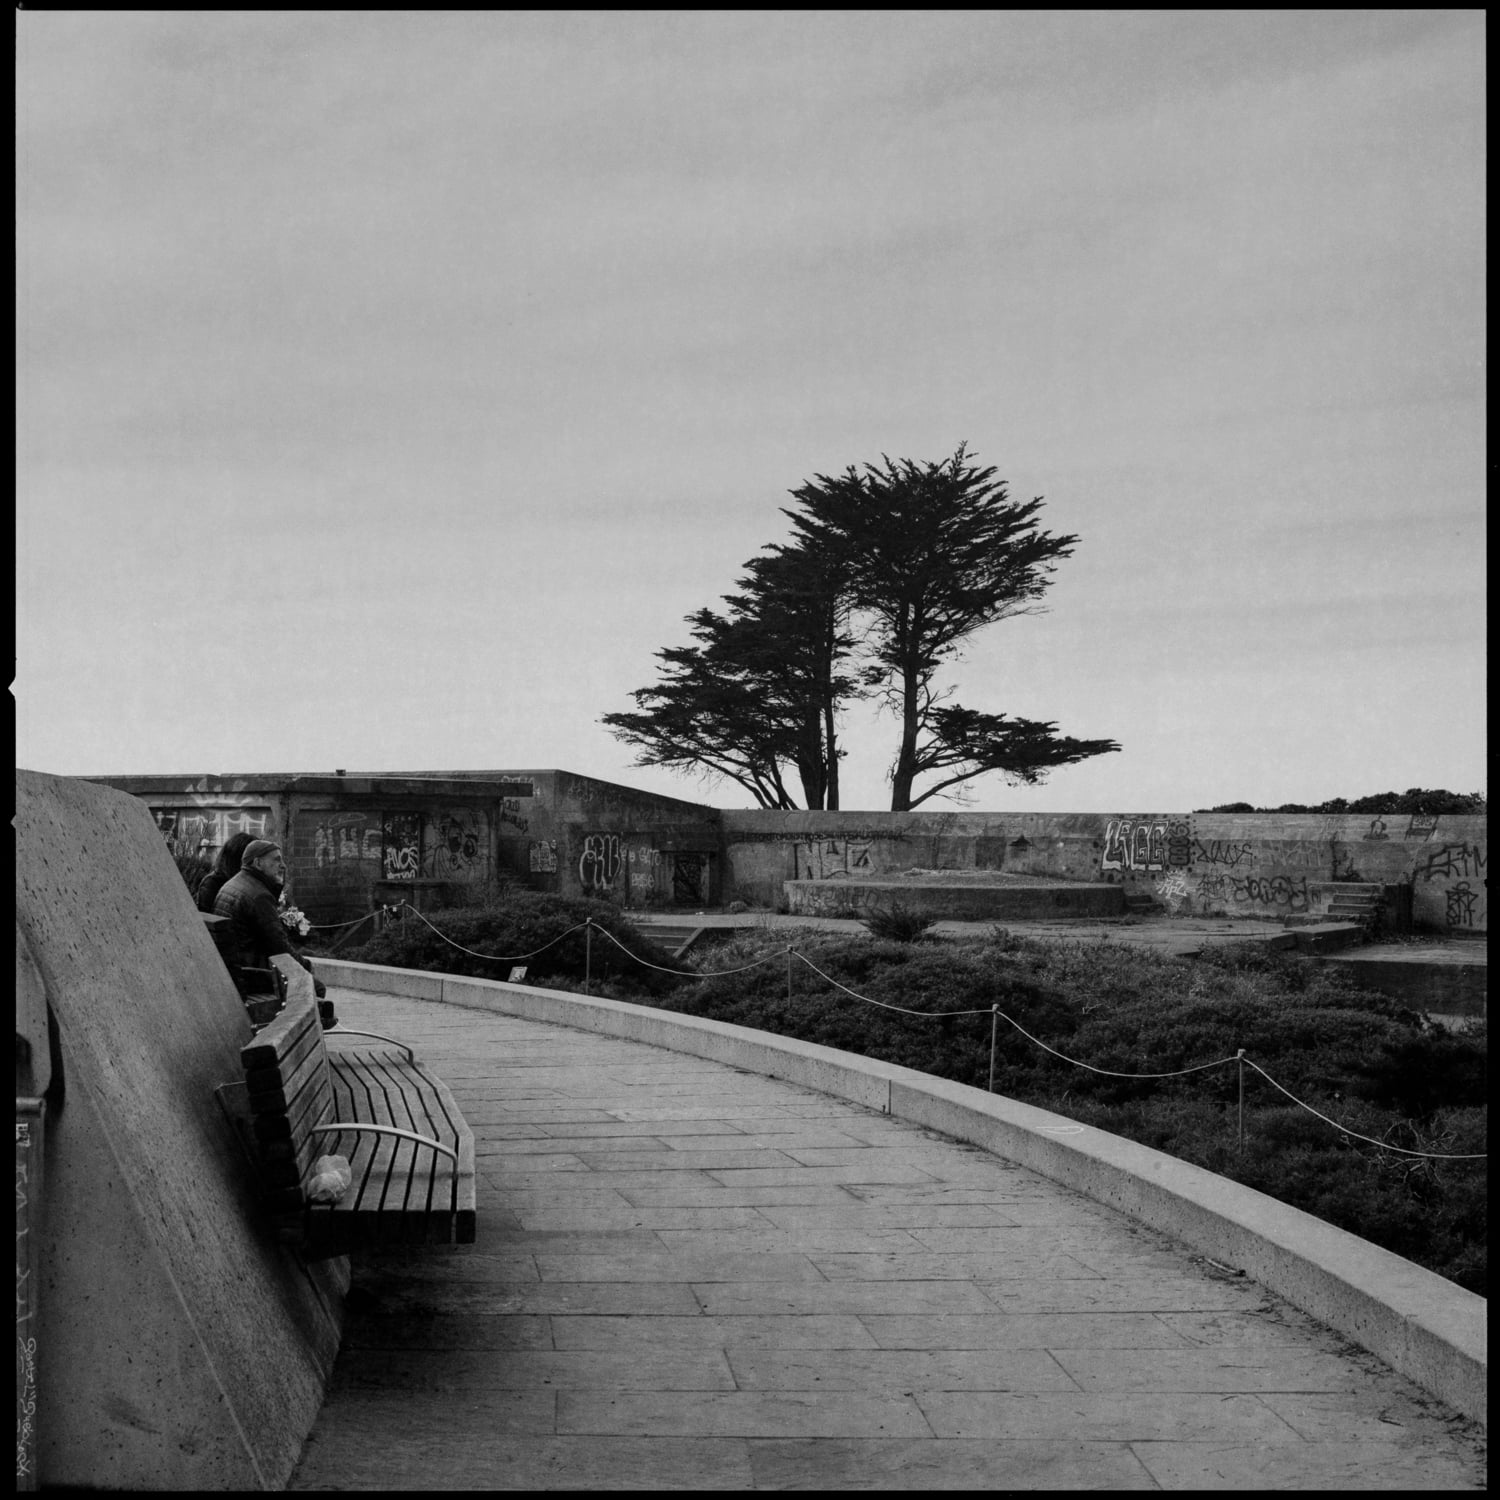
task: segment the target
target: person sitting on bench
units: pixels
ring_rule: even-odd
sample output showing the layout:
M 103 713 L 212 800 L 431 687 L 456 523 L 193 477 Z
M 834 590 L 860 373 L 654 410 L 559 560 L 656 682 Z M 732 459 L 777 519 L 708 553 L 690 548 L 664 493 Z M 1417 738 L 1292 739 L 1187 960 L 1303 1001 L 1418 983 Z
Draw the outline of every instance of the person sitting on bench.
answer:
M 201 881 L 194 896 L 199 910 L 210 914 L 214 913 L 216 899 L 223 886 L 240 871 L 243 851 L 254 839 L 254 834 L 242 831 L 231 835 L 219 852 L 212 869 Z
M 218 946 L 242 996 L 258 993 L 262 988 L 257 975 L 246 970 L 269 971 L 271 956 L 286 953 L 311 974 L 312 966 L 294 947 L 277 913 L 277 901 L 285 883 L 286 863 L 280 846 L 268 840 L 253 840 L 244 847 L 239 871 L 224 884 L 215 901 L 214 914 L 227 920 Z M 314 976 L 315 992 L 320 999 L 327 993 L 324 984 Z

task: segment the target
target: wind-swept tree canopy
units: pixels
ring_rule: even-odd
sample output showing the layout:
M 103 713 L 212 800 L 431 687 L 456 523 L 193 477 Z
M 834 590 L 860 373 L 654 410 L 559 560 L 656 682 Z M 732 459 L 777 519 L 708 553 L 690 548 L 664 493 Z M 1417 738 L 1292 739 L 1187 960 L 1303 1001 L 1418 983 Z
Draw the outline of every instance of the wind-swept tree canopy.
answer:
M 640 712 L 604 715 L 603 722 L 640 752 L 635 763 L 722 774 L 751 792 L 761 807 L 797 807 L 787 788 L 785 767 L 796 772 L 808 808 L 838 807 L 838 757 L 835 716 L 839 703 L 859 692 L 857 681 L 840 666 L 855 643 L 846 630 L 841 571 L 833 561 L 798 549 L 776 546 L 749 562 L 737 594 L 726 596 L 727 615 L 703 609 L 686 618 L 699 645 L 657 652 L 665 667 L 659 684 L 633 693 Z
M 797 508 L 784 510 L 794 528 L 791 546 L 771 546 L 749 563 L 723 615 L 704 608 L 687 618 L 698 645 L 660 651 L 661 681 L 634 693 L 639 712 L 604 715 L 603 722 L 640 752 L 636 763 L 724 775 L 749 790 L 763 807 L 792 807 L 786 781 L 794 769 L 809 808 L 839 806 L 837 723 L 841 705 L 875 690 L 901 722 L 892 775 L 892 811 L 906 810 L 993 770 L 1023 784 L 1041 781 L 1049 769 L 1120 748 L 1113 740 L 1075 740 L 1057 734 L 1056 725 L 948 705 L 934 679 L 974 632 L 1009 616 L 1037 611 L 1057 561 L 1070 555 L 1079 538 L 1040 531 L 1035 520 L 1043 501 L 1011 502 L 992 468 L 976 468 L 962 444 L 950 458 L 932 464 L 890 459 L 831 478 L 821 474 L 792 493 Z M 940 778 L 919 791 L 914 783 L 927 772 Z
M 1048 770 L 1120 748 L 1111 740 L 1081 740 L 1057 735 L 1055 724 L 949 706 L 933 708 L 928 717 L 930 736 L 918 749 L 914 766 L 917 774 L 929 771 L 952 771 L 912 800 L 913 808 L 934 796 L 944 794 L 949 787 L 990 771 L 1001 772 L 1012 784 L 1033 785 L 1043 781 Z
M 1002 732 L 1001 719 L 952 706 L 944 709 L 933 684 L 936 673 L 976 630 L 1014 615 L 1035 612 L 1058 560 L 1070 556 L 1079 538 L 1038 531 L 1035 519 L 1043 501 L 1012 502 L 993 468 L 977 469 L 961 444 L 951 458 L 931 464 L 883 457 L 881 467 L 849 468 L 837 478 L 821 475 L 792 493 L 798 507 L 786 511 L 804 548 L 839 558 L 847 570 L 849 603 L 869 624 L 864 641 L 870 685 L 879 687 L 902 727 L 892 773 L 892 811 L 908 810 L 936 793 L 988 770 L 1002 770 L 1027 781 L 1039 780 L 1045 768 L 1120 748 L 1112 741 L 1055 741 L 1055 759 L 1042 756 L 1042 743 L 1055 727 L 1014 720 Z M 939 785 L 917 794 L 914 780 L 927 768 L 953 771 Z M 995 732 L 986 746 L 977 737 L 985 724 Z

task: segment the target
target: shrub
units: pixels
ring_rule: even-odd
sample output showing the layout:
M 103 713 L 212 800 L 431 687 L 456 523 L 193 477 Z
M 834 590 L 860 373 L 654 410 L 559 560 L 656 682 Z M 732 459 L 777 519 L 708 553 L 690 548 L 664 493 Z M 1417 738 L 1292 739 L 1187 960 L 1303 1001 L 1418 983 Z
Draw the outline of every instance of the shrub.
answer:
M 526 966 L 526 983 L 583 988 L 587 980 L 596 993 L 642 998 L 668 995 L 682 980 L 677 974 L 660 972 L 682 967 L 608 903 L 513 889 L 490 906 L 445 908 L 426 914 L 428 921 L 411 912 L 365 943 L 342 954 L 353 961 L 504 980 L 514 965 Z M 595 930 L 587 934 L 582 925 L 591 920 Z
M 873 909 L 863 920 L 863 924 L 873 937 L 907 943 L 918 941 L 925 936 L 934 924 L 934 918 L 912 910 L 899 901 L 893 901 L 888 907 Z

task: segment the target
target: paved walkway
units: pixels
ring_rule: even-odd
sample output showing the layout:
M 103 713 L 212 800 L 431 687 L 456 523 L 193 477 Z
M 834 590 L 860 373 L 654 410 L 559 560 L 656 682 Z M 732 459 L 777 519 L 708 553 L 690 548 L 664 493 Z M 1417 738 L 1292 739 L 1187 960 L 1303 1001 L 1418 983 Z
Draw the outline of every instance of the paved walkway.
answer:
M 450 1085 L 476 1130 L 481 1181 L 478 1244 L 406 1251 L 357 1262 L 350 1317 L 335 1376 L 292 1489 L 932 1488 L 1484 1488 L 1479 1431 L 1285 1303 L 1080 1196 L 971 1147 L 799 1087 L 652 1047 L 437 1003 L 333 991 L 346 1022 L 410 1039 Z

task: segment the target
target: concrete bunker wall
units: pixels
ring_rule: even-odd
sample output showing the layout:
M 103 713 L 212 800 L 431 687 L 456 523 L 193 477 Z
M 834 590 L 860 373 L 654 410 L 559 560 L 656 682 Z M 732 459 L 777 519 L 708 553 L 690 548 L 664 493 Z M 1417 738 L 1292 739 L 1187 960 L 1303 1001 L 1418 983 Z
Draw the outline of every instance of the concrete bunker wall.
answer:
M 240 829 L 283 840 L 289 860 L 289 895 L 315 922 L 345 922 L 403 894 L 418 906 L 483 901 L 504 878 L 565 895 L 587 895 L 634 907 L 703 907 L 736 901 L 785 911 L 788 882 L 851 883 L 921 871 L 949 872 L 979 884 L 990 874 L 1112 886 L 1174 914 L 1279 919 L 1317 917 L 1351 882 L 1404 889 L 1419 928 L 1456 933 L 1487 933 L 1487 818 L 1483 816 L 1214 814 L 1178 812 L 1060 813 L 716 810 L 555 769 L 333 776 L 302 775 L 121 777 L 103 780 L 144 800 L 172 849 L 215 848 Z M 842 912 L 831 883 L 816 894 Z M 1080 896 L 1077 914 L 1104 912 Z
M 1409 888 L 1414 920 L 1423 928 L 1463 934 L 1487 932 L 1487 818 L 1483 816 L 1208 814 L 1168 813 L 1073 814 L 792 812 L 724 811 L 725 898 L 786 909 L 786 881 L 853 882 L 920 871 L 949 871 L 971 879 L 987 872 L 1119 885 L 1175 914 L 1283 919 L 1325 913 L 1339 886 L 1360 883 Z
M 147 807 L 139 800 L 95 784 L 21 771 L 16 774 L 18 1032 L 31 1086 L 42 1093 L 40 1183 L 29 1181 L 25 1220 L 36 1294 L 37 1456 L 43 1484 L 94 1488 L 231 1490 L 284 1487 L 315 1417 L 337 1349 L 347 1261 L 308 1266 L 277 1242 L 256 1201 L 252 1178 L 235 1132 L 216 1102 L 215 1089 L 240 1077 L 239 1048 L 251 1035 L 250 1023 Z
M 416 773 L 375 776 L 248 775 L 131 776 L 99 779 L 143 800 L 173 854 L 214 853 L 235 832 L 280 840 L 288 860 L 288 897 L 318 923 L 343 923 L 403 897 L 420 908 L 481 903 L 506 879 L 537 889 L 637 906 L 710 905 L 721 899 L 722 849 L 718 810 L 556 770 Z

